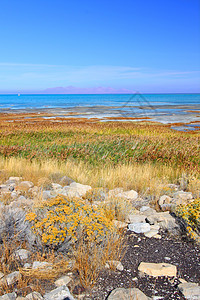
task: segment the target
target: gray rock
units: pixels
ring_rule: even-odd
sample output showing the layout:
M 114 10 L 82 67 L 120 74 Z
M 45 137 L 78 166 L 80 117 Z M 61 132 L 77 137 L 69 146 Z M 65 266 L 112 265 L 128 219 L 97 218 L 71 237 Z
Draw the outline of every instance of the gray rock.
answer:
M 27 189 L 27 190 L 33 187 L 34 185 L 32 182 L 28 181 L 23 181 L 19 183 L 18 187 L 19 191 L 20 189 L 24 190 L 22 189 Z
M 108 297 L 107 299 L 110 300 L 143 300 L 147 300 L 149 299 L 143 292 L 136 288 L 124 289 L 126 288 L 116 288 L 118 289 L 114 289 Z
M 114 260 L 111 260 L 107 261 L 107 262 L 105 266 L 105 268 L 110 269 L 114 268 L 113 267 L 120 271 L 123 271 L 124 268 L 121 262 L 119 261 Z
M 116 193 L 116 197 L 124 198 L 130 200 L 134 201 L 135 200 L 138 198 L 138 193 L 136 191 L 132 190 L 129 191 L 121 192 L 117 194 Z
M 20 261 L 24 261 L 28 259 L 30 257 L 31 253 L 31 252 L 25 249 L 18 249 L 20 250 L 16 250 L 14 253 L 14 257 L 20 260 Z
M 179 289 L 186 299 L 191 300 L 200 300 L 200 286 L 198 284 L 194 283 L 186 282 L 188 283 L 182 283 L 178 285 L 178 287 Z
M 4 284 L 5 282 L 9 287 L 9 285 L 13 285 L 13 284 L 17 283 L 17 282 L 21 277 L 21 275 L 19 271 L 14 271 L 16 272 L 13 272 L 7 275 L 0 280 L 0 285 Z
M 170 204 L 172 202 L 172 198 L 167 195 L 162 195 L 159 200 L 158 203 L 161 208 L 164 204 L 167 205 L 165 204 Z
M 43 300 L 44 299 L 40 293 L 34 291 L 34 292 L 31 293 L 26 296 L 25 299 L 30 300 Z
M 74 182 L 69 185 L 70 186 L 65 186 L 63 189 L 65 193 L 66 196 L 71 197 L 81 197 L 85 195 L 87 191 L 91 190 L 91 186 L 79 184 L 79 183 Z
M 189 200 L 192 200 L 193 198 L 192 193 L 190 192 L 179 191 L 173 194 L 173 201 L 176 205 L 183 204 L 187 204 Z
M 51 191 L 52 190 L 46 190 L 42 192 L 42 196 L 43 200 L 46 200 L 51 198 L 56 197 L 56 193 Z
M 74 182 L 75 182 L 75 181 L 67 176 L 63 176 L 60 180 L 60 185 L 65 186 L 69 185 Z
M 150 224 L 146 223 L 132 223 L 128 225 L 128 229 L 135 232 L 136 233 L 142 233 L 149 232 L 151 228 L 150 229 Z
M 158 230 L 152 230 L 152 229 L 148 232 L 144 233 L 145 236 L 149 238 L 151 238 L 155 236 L 157 236 L 158 232 Z
M 129 216 L 128 214 L 127 221 L 129 223 L 145 223 L 146 216 L 138 214 L 130 214 Z
M 64 299 L 71 300 L 75 300 L 73 296 L 71 294 L 68 288 L 69 287 L 64 286 L 60 286 L 62 287 L 59 287 L 55 289 L 50 292 L 45 294 L 44 297 L 45 300 L 66 300 Z
M 17 294 L 14 292 L 6 294 L 5 294 L 2 296 L 0 296 L 0 300 L 16 300 Z
M 55 285 L 58 287 L 66 285 L 70 284 L 69 283 L 72 279 L 70 276 L 66 275 L 67 276 L 63 276 L 59 278 L 55 281 Z
M 175 232 L 179 230 L 179 226 L 176 224 L 175 219 L 168 213 L 170 212 L 159 212 L 161 213 L 156 213 L 152 215 L 147 216 L 147 220 L 151 225 L 156 224 L 158 223 L 160 227 L 161 228 L 170 232 Z
M 34 261 L 32 267 L 34 269 L 40 268 L 43 269 L 49 269 L 47 270 L 52 269 L 52 264 L 48 262 L 46 262 Z

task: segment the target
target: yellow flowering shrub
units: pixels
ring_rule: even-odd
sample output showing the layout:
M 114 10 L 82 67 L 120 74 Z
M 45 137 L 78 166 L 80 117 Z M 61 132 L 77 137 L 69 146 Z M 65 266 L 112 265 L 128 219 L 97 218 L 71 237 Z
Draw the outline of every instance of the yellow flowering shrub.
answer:
M 195 199 L 194 201 L 186 205 L 179 205 L 176 209 L 176 214 L 184 220 L 186 224 L 186 229 L 188 234 L 191 238 L 195 240 L 199 240 L 200 228 L 200 199 Z
M 26 219 L 32 224 L 32 229 L 36 235 L 40 235 L 42 242 L 46 245 L 56 247 L 61 245 L 67 238 L 74 242 L 80 238 L 84 238 L 84 240 L 88 240 L 101 241 L 104 236 L 105 235 L 113 230 L 112 222 L 106 217 L 103 209 L 87 204 L 84 200 L 77 198 L 70 199 L 70 198 L 62 196 L 58 196 L 49 200 L 44 202 L 36 212 L 31 212 L 26 215 Z

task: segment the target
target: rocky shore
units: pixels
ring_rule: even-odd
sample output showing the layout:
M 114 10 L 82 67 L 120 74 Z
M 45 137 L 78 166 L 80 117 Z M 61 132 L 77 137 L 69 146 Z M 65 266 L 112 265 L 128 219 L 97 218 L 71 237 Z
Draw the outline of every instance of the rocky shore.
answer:
M 12 253 L 12 260 L 16 263 L 11 273 L 0 272 L 0 284 L 1 294 L 0 299 L 4 300 L 41 299 L 51 300 L 78 299 L 106 299 L 110 300 L 131 299 L 200 299 L 200 287 L 198 283 L 200 279 L 199 265 L 200 267 L 199 246 L 187 238 L 184 231 L 184 222 L 173 213 L 177 205 L 192 203 L 194 199 L 192 193 L 181 190 L 181 186 L 172 184 L 167 186 L 168 193 L 161 196 L 158 202 L 158 207 L 153 206 L 150 197 L 141 197 L 135 190 L 124 191 L 121 187 L 112 190 L 100 189 L 97 196 L 89 198 L 87 193 L 93 190 L 90 186 L 77 183 L 65 176 L 57 182 L 45 184 L 42 189 L 31 182 L 19 177 L 10 177 L 7 181 L 0 185 L 0 216 L 0 240 L 2 246 L 7 240 L 8 244 L 17 237 L 18 244 Z M 97 207 L 103 203 L 109 203 L 109 198 L 123 199 L 130 205 L 124 221 L 113 219 L 114 227 L 124 231 L 126 243 L 126 252 L 120 260 L 107 261 L 105 268 L 101 271 L 97 282 L 88 290 L 82 286 L 78 278 L 78 273 L 73 271 L 73 259 L 71 263 L 71 269 L 60 277 L 42 282 L 43 286 L 43 294 L 33 290 L 30 285 L 26 289 L 26 296 L 22 296 L 24 290 L 19 290 L 17 284 L 27 272 L 36 272 L 51 273 L 53 266 L 52 262 L 44 258 L 37 260 L 33 254 L 37 251 L 42 249 L 41 242 L 26 218 L 27 213 L 33 210 L 36 201 L 40 203 L 55 198 L 59 195 L 71 198 L 80 198 L 93 206 Z M 7 253 L 3 252 L 1 258 L 1 266 L 7 267 L 8 259 Z M 65 254 L 65 243 L 56 249 L 56 255 Z M 6 294 L 8 288 L 13 291 Z

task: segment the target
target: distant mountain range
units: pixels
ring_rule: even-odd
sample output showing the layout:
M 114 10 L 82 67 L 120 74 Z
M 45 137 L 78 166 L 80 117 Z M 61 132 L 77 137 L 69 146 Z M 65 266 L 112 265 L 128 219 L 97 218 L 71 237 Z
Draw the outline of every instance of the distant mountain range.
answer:
M 72 86 L 69 86 L 65 87 L 60 87 L 48 88 L 42 91 L 42 93 L 49 94 L 130 94 L 134 93 L 134 91 L 126 89 L 117 89 L 109 87 L 103 87 L 85 88 L 81 88 Z

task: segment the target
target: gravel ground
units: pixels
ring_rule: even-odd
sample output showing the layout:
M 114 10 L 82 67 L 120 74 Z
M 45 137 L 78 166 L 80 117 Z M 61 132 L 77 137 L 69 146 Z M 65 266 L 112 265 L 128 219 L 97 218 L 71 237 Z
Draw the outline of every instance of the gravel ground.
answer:
M 97 284 L 93 288 L 88 297 L 84 297 L 84 299 L 97 299 L 102 300 L 106 299 L 109 294 L 113 289 L 121 287 L 127 288 L 134 287 L 138 288 L 150 297 L 157 296 L 157 299 L 185 299 L 178 289 L 179 279 L 181 278 L 187 281 L 198 283 L 200 282 L 200 248 L 187 240 L 183 240 L 179 237 L 174 237 L 170 236 L 165 233 L 161 233 L 163 239 L 147 238 L 142 234 L 135 234 L 131 232 L 127 232 L 127 251 L 122 261 L 124 268 L 123 272 L 107 270 L 101 273 Z M 163 262 L 172 264 L 177 266 L 177 278 L 160 277 L 156 278 L 150 276 L 139 274 L 138 267 L 141 261 L 146 262 L 162 263 Z M 76 289 L 72 292 L 76 293 L 78 289 Z

